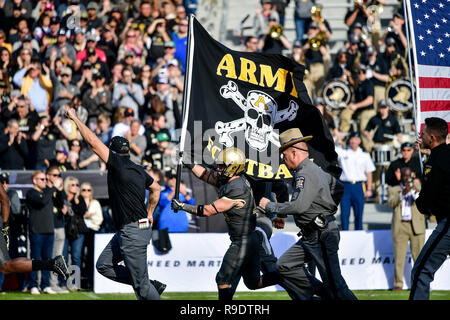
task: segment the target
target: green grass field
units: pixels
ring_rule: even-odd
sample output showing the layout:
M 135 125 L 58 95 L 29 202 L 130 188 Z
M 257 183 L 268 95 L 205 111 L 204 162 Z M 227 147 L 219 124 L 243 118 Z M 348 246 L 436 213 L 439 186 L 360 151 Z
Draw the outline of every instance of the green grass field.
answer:
M 11 291 L 0 295 L 0 300 L 136 300 L 135 294 L 96 294 L 92 291 L 83 291 L 74 292 L 66 294 L 59 294 L 55 295 L 43 294 L 36 296 L 26 293 Z M 400 291 L 378 290 L 367 290 L 362 291 L 353 291 L 359 300 L 407 300 L 409 295 L 409 290 Z M 217 300 L 217 292 L 171 292 L 162 294 L 162 300 Z M 237 292 L 234 298 L 236 300 L 290 300 L 289 296 L 284 292 Z M 450 291 L 431 291 L 431 300 L 450 300 Z

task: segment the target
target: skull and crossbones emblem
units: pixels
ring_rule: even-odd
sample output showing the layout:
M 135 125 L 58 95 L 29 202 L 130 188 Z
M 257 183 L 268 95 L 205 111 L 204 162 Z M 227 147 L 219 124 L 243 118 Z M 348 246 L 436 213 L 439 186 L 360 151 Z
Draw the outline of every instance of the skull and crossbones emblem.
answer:
M 291 100 L 288 107 L 280 111 L 276 102 L 272 97 L 265 93 L 260 91 L 254 90 L 249 91 L 246 98 L 239 92 L 236 83 L 230 81 L 220 88 L 220 95 L 226 99 L 232 99 L 244 112 L 244 117 L 227 123 L 220 121 L 216 122 L 215 129 L 219 136 L 219 142 L 223 144 L 227 147 L 233 146 L 233 140 L 230 134 L 240 131 L 245 130 L 245 138 L 249 146 L 261 152 L 266 150 L 270 141 L 277 146 L 280 146 L 279 141 L 279 135 L 273 131 L 274 125 L 285 120 L 291 121 L 295 119 L 299 106 L 295 101 Z

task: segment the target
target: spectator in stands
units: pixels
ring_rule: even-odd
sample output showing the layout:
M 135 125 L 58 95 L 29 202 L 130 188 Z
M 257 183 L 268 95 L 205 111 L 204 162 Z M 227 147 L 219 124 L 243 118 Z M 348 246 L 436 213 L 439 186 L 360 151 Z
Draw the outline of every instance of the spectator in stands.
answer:
M 111 119 L 109 114 L 105 113 L 98 114 L 95 132 L 98 138 L 106 145 L 109 145 L 110 140 L 112 137 L 112 132 L 113 130 L 111 126 Z
M 117 84 L 113 92 L 112 99 L 112 103 L 114 107 L 121 106 L 125 106 L 133 111 L 133 116 L 138 116 L 140 107 L 142 107 L 145 101 L 141 86 L 137 83 L 132 80 L 134 75 L 132 70 L 128 68 L 124 68 L 122 72 L 122 78 L 121 83 Z
M 56 140 L 57 134 L 52 127 L 49 115 L 45 115 L 39 119 L 40 121 L 31 137 L 32 145 L 33 158 L 35 159 L 35 170 L 46 170 L 49 166 L 51 161 L 55 158 L 55 154 Z
M 82 98 L 83 104 L 85 106 L 88 113 L 88 118 L 87 123 L 88 127 L 93 127 L 93 126 L 97 120 L 98 115 L 101 113 L 107 113 L 110 117 L 113 111 L 112 102 L 112 96 L 110 91 L 106 89 L 105 84 L 105 77 L 103 73 L 99 72 L 93 75 L 90 88 L 86 90 Z
M 84 246 L 84 250 L 86 253 L 85 257 L 85 261 L 86 265 L 85 270 L 88 281 L 87 285 L 87 289 L 93 289 L 94 258 L 94 245 L 95 235 L 100 229 L 100 227 L 103 221 L 103 217 L 102 208 L 99 201 L 93 198 L 94 192 L 91 183 L 87 182 L 83 182 L 81 185 L 81 194 L 87 206 L 87 210 L 84 216 L 84 221 L 87 228 L 87 232 L 85 233 Z
M 390 108 L 386 100 L 384 99 L 379 102 L 378 113 L 373 117 L 369 121 L 366 126 L 364 130 L 364 134 L 368 142 L 368 146 L 367 151 L 370 152 L 372 151 L 372 146 L 388 145 L 392 145 L 394 143 L 394 139 L 401 143 L 402 141 L 402 135 L 400 126 L 398 121 L 395 115 L 390 112 Z
M 253 23 L 253 29 L 256 36 L 260 38 L 269 32 L 269 19 L 271 18 L 278 23 L 280 19 L 278 13 L 271 0 L 261 0 L 261 8 L 257 8 Z
M 369 121 L 376 113 L 373 109 L 374 91 L 373 86 L 373 82 L 367 78 L 366 74 L 367 68 L 363 65 L 358 66 L 358 83 L 355 94 L 355 102 L 349 104 L 341 113 L 340 132 L 350 132 L 350 122 L 355 112 L 358 124 L 358 129 L 361 135 Z M 363 147 L 367 147 L 368 143 L 366 138 L 362 136 Z
M 424 245 L 425 235 L 425 216 L 418 211 L 415 201 L 418 198 L 421 186 L 419 179 L 413 179 L 411 170 L 407 167 L 401 168 L 401 181 L 400 185 L 395 186 L 389 189 L 388 205 L 393 209 L 392 224 L 391 226 L 394 250 L 395 269 L 394 276 L 394 290 L 398 291 L 403 289 L 403 275 L 405 260 L 409 241 L 412 258 L 415 263 Z
M 135 115 L 133 109 L 129 108 L 119 107 L 116 113 L 119 114 L 118 118 L 115 125 L 114 125 L 112 133 L 112 137 L 116 136 L 120 136 L 125 137 L 126 133 L 130 130 L 130 125 L 132 120 L 135 119 Z M 139 134 L 143 134 L 145 132 L 145 128 L 141 125 L 140 129 L 139 130 Z
M 93 48 L 87 48 L 87 62 L 91 62 L 90 63 L 92 67 L 92 74 L 93 76 L 96 72 L 100 73 L 107 79 L 107 83 L 111 82 L 110 81 L 110 72 L 108 67 L 106 63 L 102 62 L 99 58 L 97 54 L 97 51 Z
M 147 50 L 146 50 L 143 45 L 141 40 L 140 42 L 138 38 L 138 33 L 136 30 L 132 29 L 128 29 L 127 33 L 126 31 L 126 36 L 124 40 L 120 46 L 119 46 L 117 59 L 120 61 L 120 60 L 124 59 L 126 51 L 132 51 L 135 55 L 136 56 L 141 58 L 142 59 L 142 63 L 145 63 L 147 54 Z
M 328 113 L 327 109 L 326 109 L 324 101 L 322 97 L 317 97 L 313 99 L 313 104 L 318 108 L 322 115 L 334 139 L 334 141 L 340 145 L 344 145 L 342 133 L 339 132 L 336 126 L 335 121 L 330 113 Z
M 54 110 L 56 111 L 63 107 L 71 101 L 75 96 L 80 94 L 80 89 L 75 85 L 71 82 L 72 78 L 72 69 L 69 67 L 64 67 L 61 72 L 61 81 L 58 81 L 55 87 L 54 94 Z
M 395 186 L 400 184 L 401 180 L 401 168 L 408 167 L 411 171 L 411 176 L 414 178 L 418 178 L 420 179 L 422 175 L 421 172 L 420 160 L 418 156 L 414 151 L 414 144 L 410 142 L 404 142 L 401 146 L 401 158 L 396 160 L 392 161 L 386 173 L 386 183 L 391 186 Z
M 98 16 L 97 18 L 98 9 L 98 5 L 95 1 L 90 1 L 87 6 L 88 18 L 88 22 L 87 27 L 90 32 L 93 29 L 99 29 L 102 25 L 102 21 Z
M 46 172 L 47 183 L 47 187 L 56 189 L 52 196 L 53 206 L 54 239 L 52 254 L 52 258 L 63 254 L 63 250 L 65 241 L 65 231 L 64 227 L 65 223 L 65 215 L 67 212 L 67 207 L 65 206 L 66 196 L 63 187 L 63 180 L 61 177 L 61 173 L 57 167 L 53 166 L 48 168 Z M 58 275 L 54 273 L 50 273 L 50 285 L 53 291 L 57 293 L 68 293 L 69 291 L 65 288 L 63 288 L 63 279 L 58 279 Z
M 257 52 L 259 51 L 258 46 L 258 39 L 254 36 L 247 36 L 245 40 L 245 51 L 248 52 Z
M 183 18 L 179 20 L 177 25 L 178 29 L 172 33 L 171 37 L 175 45 L 175 50 L 174 57 L 181 61 L 181 70 L 184 75 L 185 71 L 186 58 L 187 44 L 187 39 L 189 26 L 187 18 Z
M 167 129 L 172 133 L 175 129 L 176 123 L 176 119 L 181 117 L 174 114 L 179 111 L 178 104 L 177 89 L 172 87 L 170 83 L 169 78 L 165 75 L 163 76 L 158 76 L 156 82 L 157 95 L 165 105 L 165 114 L 164 112 L 165 120 L 165 125 Z
M 64 29 L 60 29 L 58 32 L 57 42 L 53 45 L 48 48 L 46 52 L 45 57 L 47 59 L 52 55 L 52 51 L 56 51 L 56 58 L 61 60 L 65 66 L 73 67 L 75 63 L 76 59 L 76 52 L 72 45 L 67 41 L 67 31 Z
M 151 126 L 146 128 L 145 135 L 147 142 L 147 146 L 145 156 L 145 158 L 148 162 L 153 163 L 152 159 L 151 154 L 156 153 L 159 151 L 157 135 L 161 132 L 165 133 L 166 137 L 170 137 L 170 133 L 166 126 L 165 117 L 162 113 L 151 114 Z
M 109 24 L 105 24 L 102 29 L 100 41 L 97 43 L 96 48 L 105 52 L 106 60 L 104 61 L 100 53 L 97 52 L 101 61 L 106 62 L 111 70 L 114 62 L 117 61 L 117 53 L 119 45 L 119 40 L 112 28 Z
M 350 40 L 346 43 L 347 47 L 347 52 L 346 50 L 347 57 L 347 65 L 346 63 L 347 68 L 351 73 L 353 79 L 351 79 L 357 81 L 358 72 L 358 68 L 359 66 L 362 62 L 363 53 L 360 48 L 360 42 L 361 42 L 359 37 L 353 34 L 350 34 L 349 39 Z
M 366 64 L 368 69 L 366 74 L 368 79 L 372 79 L 374 86 L 374 108 L 376 112 L 378 109 L 378 105 L 381 100 L 385 98 L 385 93 L 387 84 L 389 81 L 389 68 L 387 64 L 385 59 L 383 59 L 381 55 L 379 56 L 375 47 L 370 45 L 366 50 L 366 58 L 364 64 Z
M 130 130 L 126 133 L 125 138 L 129 141 L 130 145 L 130 160 L 137 164 L 141 164 L 147 145 L 146 137 L 142 134 L 138 134 L 141 127 L 141 122 L 137 119 L 133 119 L 130 124 Z
M 139 85 L 141 85 L 143 94 L 144 96 L 144 102 L 142 110 L 142 115 L 148 113 L 148 108 L 152 107 L 151 106 L 150 101 L 152 97 L 153 96 L 154 96 L 156 92 L 154 86 L 154 81 L 152 75 L 152 70 L 150 65 L 144 65 L 138 75 L 136 80 Z
M 83 197 L 80 195 L 79 180 L 72 176 L 67 176 L 64 181 L 64 188 L 67 198 L 66 206 L 68 207 L 68 211 L 66 215 L 66 223 L 65 227 L 66 235 L 66 239 L 64 249 L 64 256 L 68 262 L 69 251 L 71 256 L 71 264 L 79 267 L 81 272 L 81 265 L 83 257 L 83 253 L 82 251 L 84 239 L 84 234 L 88 231 L 83 218 L 87 210 L 86 204 Z M 79 288 L 75 288 L 71 290 L 81 289 Z
M 363 212 L 365 199 L 372 196 L 372 172 L 375 171 L 375 167 L 369 154 L 365 152 L 359 147 L 361 143 L 360 135 L 354 131 L 349 135 L 347 150 L 336 146 L 336 151 L 338 155 L 338 161 L 340 166 L 343 170 L 340 179 L 344 184 L 344 193 L 340 204 L 341 208 L 341 226 L 342 230 L 349 230 L 350 209 L 353 208 L 354 220 L 354 230 L 363 230 Z
M 54 16 L 50 18 L 50 28 L 49 32 L 44 35 L 41 39 L 39 48 L 39 52 L 41 55 L 45 55 L 47 50 L 49 47 L 57 42 L 59 27 L 60 29 L 60 21 L 59 17 L 55 16 Z
M 19 131 L 19 124 L 16 119 L 12 119 L 8 121 L 7 126 L 5 130 L 5 135 L 0 137 L 1 141 L 0 145 L 0 167 L 5 170 L 21 170 L 25 169 L 26 162 L 29 152 L 27 144 L 24 133 Z
M 161 192 L 159 204 L 161 210 L 158 222 L 158 230 L 168 228 L 168 232 L 187 232 L 189 225 L 189 221 L 187 215 L 187 213 L 183 211 L 175 213 L 172 209 L 170 203 L 175 196 L 175 192 L 176 176 L 175 172 L 169 171 L 166 175 L 167 184 L 164 190 Z M 195 205 L 195 200 L 187 191 L 185 183 L 180 183 L 180 188 L 179 201 L 192 205 Z
M 36 126 L 39 122 L 39 116 L 34 107 L 30 102 L 29 98 L 19 94 L 20 95 L 11 94 L 11 101 L 6 108 L 2 109 L 2 119 L 4 123 L 8 122 L 11 119 L 15 119 L 19 124 L 19 130 L 27 140 L 34 131 Z
M 80 151 L 78 161 L 77 163 L 78 169 L 94 170 L 98 170 L 102 171 L 106 170 L 106 164 L 95 154 L 90 146 L 84 142 L 83 141 L 82 146 L 82 147 Z
M 78 164 L 80 156 L 80 152 L 82 147 L 81 145 L 81 141 L 77 139 L 74 139 L 69 142 L 69 149 L 67 161 L 70 165 L 71 166 L 71 170 L 77 170 L 79 169 Z
M 53 159 L 49 161 L 49 165 L 50 167 L 55 166 L 61 171 L 73 170 L 69 162 L 67 161 L 68 157 L 68 151 L 64 149 L 59 149 L 61 150 L 56 150 L 56 154 L 55 159 Z
M 0 46 L 0 70 L 5 71 L 6 71 L 8 75 L 13 75 L 16 67 L 16 64 L 14 59 L 8 49 L 5 47 Z M 25 49 L 28 50 L 29 53 L 29 49 Z M 1 38 L 1 33 L 0 36 Z
M 37 112 L 46 112 L 51 102 L 53 86 L 49 77 L 49 75 L 45 75 L 41 73 L 42 65 L 36 60 L 32 60 L 31 64 L 26 68 L 19 70 L 13 77 L 14 84 L 20 88 L 23 95 L 29 97 L 31 104 L 33 105 Z
M 57 181 L 53 187 L 48 187 L 45 173 L 40 170 L 35 170 L 32 175 L 33 188 L 26 192 L 26 204 L 29 210 L 29 224 L 30 250 L 30 258 L 34 260 L 51 260 L 54 241 L 53 199 L 52 201 L 53 194 L 59 186 Z M 41 271 L 41 280 L 40 287 L 43 292 L 50 294 L 56 293 L 50 286 L 50 271 Z M 30 280 L 29 283 L 30 293 L 33 295 L 41 294 L 38 286 L 36 270 L 29 273 Z

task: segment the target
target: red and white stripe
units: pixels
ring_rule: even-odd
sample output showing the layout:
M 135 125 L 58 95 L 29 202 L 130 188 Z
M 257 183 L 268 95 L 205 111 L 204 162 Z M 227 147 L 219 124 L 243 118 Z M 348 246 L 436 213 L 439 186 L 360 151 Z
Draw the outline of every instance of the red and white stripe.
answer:
M 408 19 L 409 23 L 410 38 L 413 46 L 413 55 L 415 67 L 415 75 L 416 97 L 415 102 L 417 107 L 416 112 L 416 125 L 417 123 L 416 133 L 422 129 L 425 119 L 429 117 L 438 117 L 444 119 L 447 123 L 450 131 L 450 60 L 447 56 L 446 59 L 448 66 L 426 65 L 417 64 L 417 54 L 414 31 L 413 23 L 412 19 Z M 412 18 L 411 9 L 411 1 L 406 1 L 408 12 L 408 16 Z

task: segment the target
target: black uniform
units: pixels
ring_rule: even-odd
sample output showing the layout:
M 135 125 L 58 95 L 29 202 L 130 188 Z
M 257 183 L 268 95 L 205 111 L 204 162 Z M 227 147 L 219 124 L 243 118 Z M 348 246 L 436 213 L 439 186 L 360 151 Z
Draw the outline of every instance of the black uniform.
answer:
M 445 261 L 450 253 L 450 150 L 450 146 L 444 143 L 432 149 L 429 159 L 425 166 L 421 192 L 416 202 L 417 207 L 422 214 L 431 215 L 435 215 L 438 223 L 436 227 L 426 242 L 414 264 L 411 274 L 412 285 L 409 300 L 424 300 L 429 299 L 430 289 L 430 283 L 433 281 L 435 273 Z
M 386 173 L 386 183 L 391 186 L 394 186 L 399 185 L 400 181 L 398 181 L 395 175 L 395 171 L 402 168 L 407 167 L 411 169 L 411 172 L 414 172 L 417 178 L 421 178 L 421 173 L 420 160 L 418 156 L 417 155 L 413 155 L 409 162 L 404 162 L 406 161 L 402 158 L 398 159 L 392 162 L 391 163 Z
M 392 141 L 392 137 L 385 136 L 387 135 L 395 135 L 401 133 L 401 129 L 396 117 L 391 114 L 390 113 L 386 119 L 381 118 L 380 114 L 377 114 L 369 120 L 365 130 L 369 131 L 376 128 L 376 130 L 373 137 L 373 141 L 377 143 L 383 143 Z
M 112 215 L 115 226 L 118 231 L 102 252 L 96 264 L 97 270 L 104 276 L 114 281 L 132 285 L 138 300 L 159 300 L 160 296 L 148 278 L 147 253 L 147 247 L 150 241 L 152 232 L 145 207 L 145 190 L 149 188 L 153 181 L 143 167 L 135 164 L 127 157 L 118 155 L 110 150 L 107 165 L 108 173 L 107 178 L 109 198 L 111 202 Z M 121 261 L 125 261 L 125 266 L 117 264 Z
M 240 277 L 243 277 L 245 285 L 250 289 L 256 289 L 260 278 L 259 238 L 255 231 L 256 221 L 255 204 L 249 183 L 243 175 L 239 177 L 219 186 L 218 198 L 226 198 L 241 201 L 245 203 L 243 207 L 235 207 L 223 213 L 228 227 L 231 243 L 224 257 L 219 271 L 216 277 L 216 282 L 218 285 L 225 284 L 234 284 L 233 293 Z
M 370 79 L 366 79 L 356 87 L 355 98 L 355 102 L 360 102 L 364 100 L 369 96 L 374 96 L 374 87 L 373 83 Z M 365 107 L 357 109 L 354 114 L 358 114 L 363 111 L 373 109 L 373 104 L 370 105 Z

